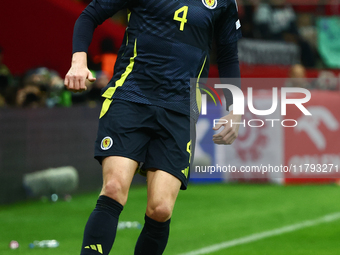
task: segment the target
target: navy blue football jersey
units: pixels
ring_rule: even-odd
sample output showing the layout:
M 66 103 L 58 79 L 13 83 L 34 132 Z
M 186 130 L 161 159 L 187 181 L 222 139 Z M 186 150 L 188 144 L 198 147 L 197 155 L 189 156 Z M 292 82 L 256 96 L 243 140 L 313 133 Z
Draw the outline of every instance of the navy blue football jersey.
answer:
M 104 97 L 121 99 L 134 102 L 159 106 L 185 114 L 190 115 L 190 78 L 206 77 L 209 69 L 209 54 L 214 37 L 218 48 L 236 41 L 241 37 L 240 24 L 237 12 L 237 5 L 235 0 L 105 0 L 94 0 L 85 10 L 89 8 L 102 8 L 105 12 L 105 19 L 111 16 L 121 9 L 128 8 L 129 14 L 129 21 L 121 48 L 120 48 L 114 70 L 114 75 L 105 89 Z

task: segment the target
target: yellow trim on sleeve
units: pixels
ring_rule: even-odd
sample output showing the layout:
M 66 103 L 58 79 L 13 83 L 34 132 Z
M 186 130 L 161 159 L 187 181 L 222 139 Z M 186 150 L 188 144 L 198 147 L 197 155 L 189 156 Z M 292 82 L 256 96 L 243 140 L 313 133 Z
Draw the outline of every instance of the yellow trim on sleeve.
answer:
M 131 12 L 128 8 L 127 10 L 127 21 L 129 24 L 131 13 Z M 126 47 L 128 44 L 128 31 L 127 33 L 128 29 L 128 26 L 126 29 Z
M 127 10 L 127 20 L 129 23 L 130 20 L 131 12 L 128 8 Z

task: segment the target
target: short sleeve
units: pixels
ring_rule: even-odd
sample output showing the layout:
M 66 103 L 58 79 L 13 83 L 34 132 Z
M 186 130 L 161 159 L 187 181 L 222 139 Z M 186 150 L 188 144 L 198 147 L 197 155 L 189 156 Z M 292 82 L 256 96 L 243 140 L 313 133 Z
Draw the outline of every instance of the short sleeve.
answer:
M 223 44 L 221 45 L 233 43 L 238 40 L 242 37 L 240 19 L 239 21 L 238 15 L 238 11 L 237 7 L 236 0 L 229 0 L 226 8 L 220 15 L 220 17 L 216 20 L 215 27 L 215 35 L 217 44 Z

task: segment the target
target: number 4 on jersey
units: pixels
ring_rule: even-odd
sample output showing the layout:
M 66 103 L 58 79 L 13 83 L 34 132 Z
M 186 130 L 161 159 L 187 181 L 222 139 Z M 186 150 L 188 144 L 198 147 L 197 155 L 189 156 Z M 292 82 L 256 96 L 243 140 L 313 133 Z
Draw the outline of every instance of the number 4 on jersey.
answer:
M 180 26 L 180 30 L 182 31 L 184 30 L 184 26 L 186 22 L 187 24 L 187 20 L 188 6 L 184 6 L 182 7 L 176 11 L 175 11 L 173 20 L 181 22 Z M 180 13 L 182 13 L 182 17 L 179 16 Z

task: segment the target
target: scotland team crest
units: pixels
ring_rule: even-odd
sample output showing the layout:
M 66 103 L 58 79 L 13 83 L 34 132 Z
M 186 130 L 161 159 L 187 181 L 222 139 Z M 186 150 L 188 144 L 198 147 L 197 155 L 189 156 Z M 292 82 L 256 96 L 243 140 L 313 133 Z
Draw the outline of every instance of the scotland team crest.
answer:
M 202 0 L 203 4 L 208 8 L 210 9 L 214 9 L 217 5 L 217 0 Z
M 101 143 L 101 149 L 103 150 L 107 150 L 111 148 L 113 144 L 112 138 L 107 136 L 108 137 L 103 138 L 102 142 Z

